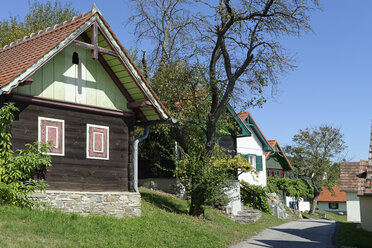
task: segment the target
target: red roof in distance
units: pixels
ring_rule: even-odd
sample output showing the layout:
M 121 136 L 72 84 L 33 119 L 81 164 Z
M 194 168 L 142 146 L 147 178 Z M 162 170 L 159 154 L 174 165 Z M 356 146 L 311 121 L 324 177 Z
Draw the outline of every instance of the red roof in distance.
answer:
M 332 194 L 328 189 L 328 187 L 322 187 L 322 190 L 318 198 L 318 202 L 346 202 L 346 192 L 341 192 L 340 190 L 340 186 L 333 186 L 332 189 L 333 189 L 335 194 L 333 196 Z

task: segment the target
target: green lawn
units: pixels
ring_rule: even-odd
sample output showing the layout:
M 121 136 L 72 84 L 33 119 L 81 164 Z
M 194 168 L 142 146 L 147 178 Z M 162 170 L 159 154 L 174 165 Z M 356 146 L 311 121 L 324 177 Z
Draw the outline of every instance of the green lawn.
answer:
M 372 247 L 372 233 L 358 228 L 358 224 L 349 222 L 347 222 L 347 217 L 345 216 L 339 215 L 324 211 L 317 210 L 316 213 L 326 214 L 325 219 L 334 220 L 338 222 L 340 227 L 340 231 L 338 237 L 338 241 L 341 246 L 346 246 L 362 248 Z M 321 218 L 321 215 L 311 215 L 304 213 L 304 218 Z
M 265 213 L 258 222 L 250 224 L 241 224 L 233 222 L 229 218 L 215 210 L 209 208 L 206 212 L 206 219 L 200 219 L 186 215 L 187 207 L 187 202 L 165 194 L 161 194 L 146 190 L 142 190 L 142 216 L 138 218 L 130 218 L 118 219 L 100 216 L 83 217 L 73 214 L 67 214 L 26 209 L 8 206 L 0 206 L 0 247 L 20 247 L 24 248 L 51 247 L 153 247 L 225 247 L 247 238 L 268 227 L 278 225 L 285 222 Z

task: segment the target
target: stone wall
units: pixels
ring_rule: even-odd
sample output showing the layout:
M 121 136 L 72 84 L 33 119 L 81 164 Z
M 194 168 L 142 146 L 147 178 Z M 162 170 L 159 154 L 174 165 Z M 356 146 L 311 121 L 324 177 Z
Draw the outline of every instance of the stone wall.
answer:
M 286 219 L 290 217 L 286 211 L 284 205 L 279 197 L 276 193 L 268 193 L 267 195 L 269 204 L 273 212 L 273 215 L 281 219 Z
M 113 216 L 118 218 L 130 216 L 140 217 L 141 213 L 141 197 L 139 193 L 131 192 L 86 192 L 64 191 L 56 191 L 48 190 L 44 193 L 38 192 L 29 197 L 40 203 L 45 203 L 45 206 L 65 212 L 70 213 L 77 213 L 83 215 L 88 215 L 92 214 Z

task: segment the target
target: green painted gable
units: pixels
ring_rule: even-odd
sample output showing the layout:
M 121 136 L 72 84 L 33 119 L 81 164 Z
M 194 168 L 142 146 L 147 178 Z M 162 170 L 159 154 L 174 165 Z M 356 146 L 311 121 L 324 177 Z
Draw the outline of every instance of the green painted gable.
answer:
M 248 115 L 244 121 L 243 122 L 245 125 L 251 127 L 253 131 L 260 141 L 265 152 L 266 151 L 273 151 L 273 150 L 270 145 L 269 145 L 267 141 L 253 119 L 249 113 Z
M 228 112 L 234 119 L 238 125 L 239 127 L 239 133 L 233 135 L 244 136 L 251 136 L 251 133 L 247 127 L 239 117 L 235 111 L 230 104 L 227 104 L 227 108 Z
M 80 47 L 69 45 L 54 57 L 42 67 L 35 72 L 33 76 L 33 83 L 29 85 L 20 86 L 14 89 L 13 92 L 33 96 L 93 106 L 125 111 L 132 111 L 127 109 L 127 100 L 109 76 L 98 60 L 91 59 L 91 51 Z M 79 59 L 79 65 L 72 63 L 72 56 L 75 51 L 78 55 Z
M 274 147 L 274 152 L 271 152 L 269 156 L 267 157 L 266 162 L 266 168 L 269 169 L 273 169 L 290 170 L 292 169 L 285 156 L 282 152 L 280 148 L 276 143 Z

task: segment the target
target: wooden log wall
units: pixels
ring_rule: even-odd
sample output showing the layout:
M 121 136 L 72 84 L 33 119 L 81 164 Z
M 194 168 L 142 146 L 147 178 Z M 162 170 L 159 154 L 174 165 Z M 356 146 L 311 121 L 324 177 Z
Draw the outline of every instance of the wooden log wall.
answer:
M 12 125 L 13 143 L 13 150 L 24 148 L 25 143 L 32 143 L 38 140 L 38 116 L 50 118 L 61 119 L 65 121 L 65 156 L 51 156 L 53 166 L 47 168 L 46 181 L 49 190 L 63 190 L 86 191 L 92 192 L 99 191 L 128 191 L 132 189 L 132 181 L 128 178 L 132 178 L 133 170 L 132 148 L 133 138 L 133 127 L 134 121 L 130 119 L 70 110 L 52 107 L 42 106 L 20 102 L 16 105 L 21 109 Z M 109 160 L 86 159 L 86 124 L 92 124 L 105 126 L 109 126 Z

